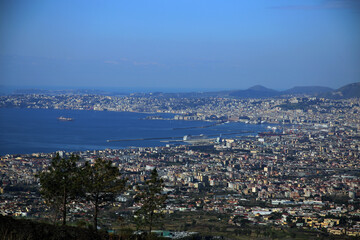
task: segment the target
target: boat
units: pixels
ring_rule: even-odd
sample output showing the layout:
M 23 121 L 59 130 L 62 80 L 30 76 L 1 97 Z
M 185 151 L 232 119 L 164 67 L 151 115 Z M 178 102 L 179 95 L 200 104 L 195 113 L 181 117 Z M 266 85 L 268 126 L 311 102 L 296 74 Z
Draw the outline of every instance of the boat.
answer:
M 194 135 L 196 136 L 190 135 L 185 135 L 183 138 L 183 142 L 192 143 L 197 143 L 208 142 L 212 139 L 209 139 L 206 135 L 202 134 L 198 135 Z
M 57 120 L 64 121 L 73 121 L 73 118 L 68 118 L 61 116 L 57 118 L 59 119 Z

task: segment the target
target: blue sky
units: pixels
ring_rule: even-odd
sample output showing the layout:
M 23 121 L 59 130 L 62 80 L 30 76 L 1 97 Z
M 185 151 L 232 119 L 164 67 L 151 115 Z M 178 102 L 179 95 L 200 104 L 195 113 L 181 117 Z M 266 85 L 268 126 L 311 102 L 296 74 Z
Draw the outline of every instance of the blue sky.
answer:
M 257 84 L 276 89 L 284 89 L 296 86 L 321 85 L 336 88 L 352 82 L 358 82 L 360 78 L 360 5 L 358 0 L 187 0 L 63 0 L 59 1 L 47 0 L 3 0 L 0 4 L 0 85 L 29 88 L 33 87 L 130 88 L 172 89 L 244 89 Z

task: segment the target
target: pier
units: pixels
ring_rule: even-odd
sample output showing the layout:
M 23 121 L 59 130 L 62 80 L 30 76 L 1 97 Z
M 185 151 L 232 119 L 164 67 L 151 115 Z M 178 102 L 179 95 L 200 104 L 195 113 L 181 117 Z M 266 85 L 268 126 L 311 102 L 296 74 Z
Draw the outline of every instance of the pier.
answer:
M 178 136 L 180 137 L 164 137 L 146 138 L 128 139 L 119 139 L 107 140 L 107 142 L 118 142 L 135 141 L 143 141 L 150 140 L 148 141 L 155 140 L 181 140 L 182 142 L 183 136 Z M 206 135 L 210 137 L 225 136 L 239 134 L 250 133 L 254 133 L 254 131 L 238 131 L 240 132 L 222 133 L 210 135 Z

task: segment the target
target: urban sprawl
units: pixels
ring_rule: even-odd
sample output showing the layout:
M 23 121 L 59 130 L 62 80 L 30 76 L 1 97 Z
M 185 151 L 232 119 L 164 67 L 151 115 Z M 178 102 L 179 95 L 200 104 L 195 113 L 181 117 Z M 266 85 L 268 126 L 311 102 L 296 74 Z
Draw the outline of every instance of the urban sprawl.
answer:
M 95 161 L 98 157 L 109 160 L 118 167 L 121 174 L 134 184 L 143 184 L 151 171 L 155 167 L 165 184 L 164 192 L 168 195 L 164 212 L 168 215 L 179 213 L 196 212 L 222 213 L 228 225 L 239 226 L 246 222 L 256 225 L 280 227 L 293 227 L 318 230 L 334 235 L 360 236 L 360 98 L 335 100 L 312 97 L 300 97 L 257 99 L 206 98 L 173 98 L 125 96 L 121 97 L 93 95 L 57 95 L 53 96 L 28 94 L 27 95 L 0 96 L 0 107 L 121 111 L 157 113 L 173 113 L 173 119 L 178 120 L 240 121 L 252 124 L 272 123 L 267 132 L 259 133 L 255 136 L 244 136 L 236 138 L 222 138 L 194 141 L 190 144 L 174 146 L 120 149 L 90 150 L 76 153 L 82 161 Z M 0 162 L 1 186 L 0 214 L 36 218 L 47 218 L 51 212 L 38 193 L 39 181 L 34 175 L 46 168 L 56 153 L 35 153 L 23 155 L 3 155 Z M 112 204 L 112 209 L 126 219 L 139 207 L 133 200 L 137 188 L 130 187 Z M 80 202 L 73 208 L 78 217 L 86 218 L 89 209 L 87 205 Z M 104 215 L 100 222 L 104 226 L 110 226 L 112 220 Z M 65 157 L 73 154 L 59 151 L 60 155 Z M 29 191 L 16 191 L 23 188 Z

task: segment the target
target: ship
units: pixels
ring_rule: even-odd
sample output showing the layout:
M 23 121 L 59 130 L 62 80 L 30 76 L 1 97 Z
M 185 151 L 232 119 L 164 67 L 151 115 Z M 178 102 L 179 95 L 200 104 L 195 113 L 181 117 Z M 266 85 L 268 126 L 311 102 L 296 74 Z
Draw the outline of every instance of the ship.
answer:
M 64 121 L 73 121 L 73 118 L 68 118 L 61 116 L 57 118 L 59 119 L 57 120 Z
M 185 135 L 183 138 L 183 142 L 192 143 L 192 144 L 197 143 L 203 143 L 208 142 L 212 139 L 210 139 L 205 135 L 202 134 L 194 136 L 190 135 Z

